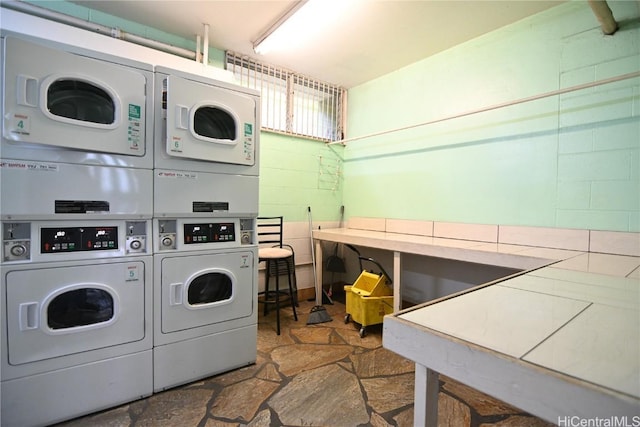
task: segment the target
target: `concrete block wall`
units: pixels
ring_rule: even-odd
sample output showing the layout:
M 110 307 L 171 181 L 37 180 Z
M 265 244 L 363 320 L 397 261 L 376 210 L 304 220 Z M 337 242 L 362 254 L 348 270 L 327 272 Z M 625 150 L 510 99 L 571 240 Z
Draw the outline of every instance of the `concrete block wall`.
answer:
M 414 129 L 349 142 L 344 152 L 344 203 L 348 217 L 359 216 L 468 223 L 640 232 L 640 78 L 632 79 L 447 120 Z M 349 90 L 348 138 L 440 119 L 640 70 L 640 4 L 636 2 L 609 2 L 621 29 L 613 36 L 604 36 L 587 2 L 568 2 Z

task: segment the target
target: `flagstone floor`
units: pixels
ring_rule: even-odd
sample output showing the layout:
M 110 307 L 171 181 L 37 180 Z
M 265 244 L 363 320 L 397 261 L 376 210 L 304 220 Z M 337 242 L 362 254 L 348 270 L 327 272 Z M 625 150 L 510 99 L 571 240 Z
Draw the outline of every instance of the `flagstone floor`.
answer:
M 295 322 L 290 308 L 281 310 L 282 332 L 279 337 L 275 331 L 275 312 L 259 317 L 258 334 L 258 358 L 256 364 L 179 387 L 115 408 L 59 424 L 58 427 L 115 427 L 120 426 L 149 427 L 298 426 L 376 426 L 413 426 L 413 363 L 383 348 L 381 325 L 368 326 L 366 337 L 360 339 L 358 327 L 354 323 L 344 324 L 345 306 L 339 303 L 325 306 L 333 321 L 311 325 L 305 325 L 314 302 L 300 301 L 299 320 Z M 461 427 L 549 426 L 552 425 L 447 378 L 441 378 L 439 401 L 439 425 Z

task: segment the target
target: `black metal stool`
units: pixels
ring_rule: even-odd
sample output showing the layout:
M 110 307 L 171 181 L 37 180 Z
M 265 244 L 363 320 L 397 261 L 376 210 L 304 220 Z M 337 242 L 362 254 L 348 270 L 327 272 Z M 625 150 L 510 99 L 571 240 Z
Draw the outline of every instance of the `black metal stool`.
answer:
M 295 320 L 298 320 L 296 311 L 297 299 L 297 289 L 295 277 L 295 261 L 293 247 L 283 244 L 282 232 L 283 226 L 283 217 L 258 217 L 258 236 L 259 244 L 276 243 L 273 247 L 259 247 L 259 262 L 265 261 L 265 290 L 259 294 L 258 302 L 264 304 L 264 315 L 268 315 L 268 305 L 274 305 L 276 309 L 277 327 L 277 334 L 280 335 L 280 311 L 281 303 L 290 301 Z M 280 276 L 286 274 L 288 281 L 288 290 L 280 290 Z M 275 277 L 275 290 L 270 290 L 271 277 Z

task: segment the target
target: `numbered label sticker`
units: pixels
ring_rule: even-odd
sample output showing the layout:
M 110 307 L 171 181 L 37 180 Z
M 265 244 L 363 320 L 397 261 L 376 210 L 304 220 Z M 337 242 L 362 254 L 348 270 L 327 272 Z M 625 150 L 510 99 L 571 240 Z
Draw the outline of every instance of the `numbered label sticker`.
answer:
M 134 281 L 138 281 L 139 279 L 139 273 L 138 266 L 132 265 L 131 265 L 126 268 L 126 276 L 125 281 L 129 282 Z
M 175 137 L 172 137 L 169 143 L 169 150 L 172 152 L 182 152 L 183 150 L 183 146 L 182 139 L 179 137 L 173 136 Z
M 30 119 L 28 115 L 20 114 L 14 114 L 12 117 L 11 125 L 10 129 L 12 134 L 26 135 L 30 135 Z

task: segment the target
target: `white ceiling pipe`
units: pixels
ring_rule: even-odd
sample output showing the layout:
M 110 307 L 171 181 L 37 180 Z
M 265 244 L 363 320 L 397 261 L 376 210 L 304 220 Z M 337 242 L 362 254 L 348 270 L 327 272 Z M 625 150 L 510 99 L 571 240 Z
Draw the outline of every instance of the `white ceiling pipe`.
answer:
M 25 13 L 42 18 L 80 28 L 104 35 L 124 40 L 189 59 L 196 59 L 195 52 L 143 37 L 124 32 L 117 28 L 113 28 L 84 20 L 27 3 L 21 1 L 7 0 L 3 0 L 0 6 L 10 9 Z
M 618 29 L 618 25 L 606 1 L 607 0 L 589 0 L 589 4 L 598 21 L 600 22 L 602 31 L 606 35 L 611 35 L 615 33 Z
M 204 24 L 204 37 L 203 58 L 203 63 L 206 67 L 208 64 L 209 44 L 209 24 Z
M 200 52 L 201 44 L 201 37 L 198 33 L 198 35 L 196 35 L 196 62 L 199 62 L 201 57 L 201 50 Z

